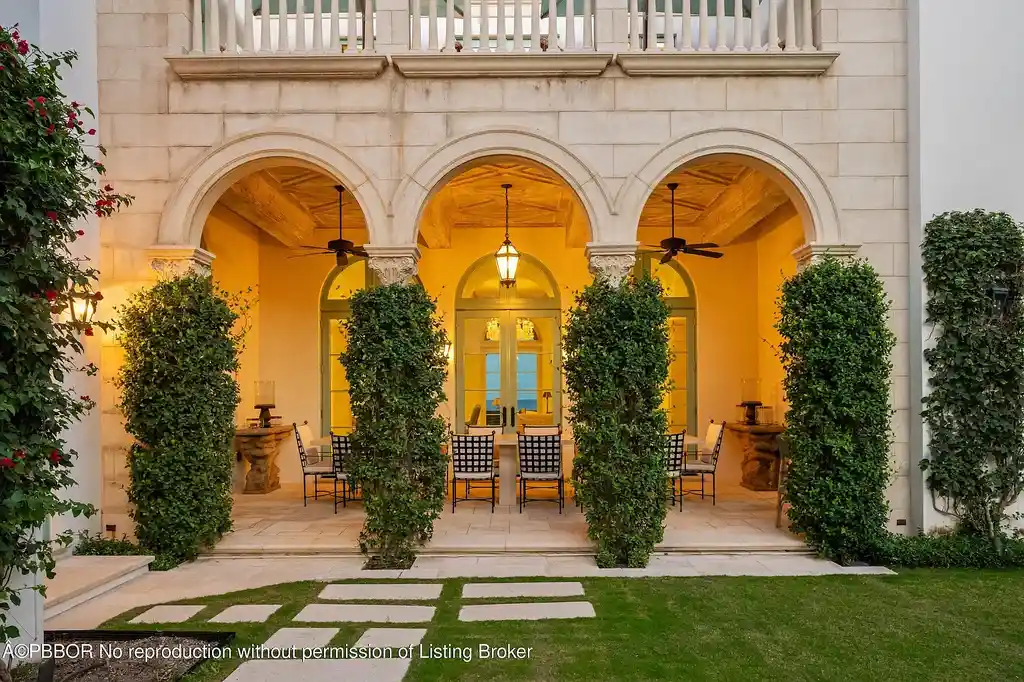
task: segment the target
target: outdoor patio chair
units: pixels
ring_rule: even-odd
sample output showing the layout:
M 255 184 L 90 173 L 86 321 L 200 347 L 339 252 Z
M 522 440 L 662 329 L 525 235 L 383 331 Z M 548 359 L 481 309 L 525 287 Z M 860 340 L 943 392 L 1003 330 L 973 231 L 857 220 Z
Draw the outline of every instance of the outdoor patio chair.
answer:
M 305 445 L 313 440 L 311 430 L 307 422 L 300 426 L 297 423 L 293 423 L 296 442 L 303 474 L 303 501 L 305 507 L 309 497 L 307 493 L 307 478 L 312 476 L 314 487 L 314 500 L 318 500 L 319 491 L 319 482 L 321 478 L 330 479 L 333 469 L 331 463 L 323 463 L 318 456 L 314 459 L 311 455 L 318 452 L 317 448 Z
M 561 427 L 558 425 L 524 425 L 522 427 L 522 433 L 525 435 L 561 435 Z
M 687 457 L 683 459 L 683 466 L 682 477 L 700 477 L 701 487 L 700 491 L 701 499 L 705 499 L 705 477 L 710 475 L 712 482 L 712 491 L 710 495 L 714 506 L 716 499 L 716 468 L 724 436 L 726 421 L 716 425 L 712 419 L 708 429 L 702 452 L 694 459 Z M 696 490 L 684 492 L 696 494 Z
M 493 431 L 487 435 L 466 435 L 452 434 L 451 439 L 452 473 L 452 510 L 454 514 L 458 501 L 486 500 L 486 498 L 472 498 L 473 481 L 490 481 L 491 493 L 490 499 L 493 513 L 496 500 L 496 473 L 494 459 L 494 450 L 495 436 Z M 457 483 L 460 479 L 464 482 L 466 497 L 460 498 L 457 494 Z
M 496 435 L 496 434 L 500 427 L 493 426 L 473 425 L 469 425 L 467 428 L 467 434 L 470 435 L 482 436 L 491 435 Z
M 519 476 L 519 513 L 528 501 L 529 484 L 547 484 L 554 483 L 557 491 L 557 500 L 547 500 L 543 498 L 535 498 L 535 501 L 557 501 L 560 515 L 564 507 L 564 479 L 562 469 L 562 449 L 560 432 L 554 434 L 538 435 L 518 434 Z
M 682 510 L 683 491 L 682 486 L 683 464 L 686 454 L 685 432 L 681 433 L 672 433 L 665 436 L 666 443 L 665 460 L 665 471 L 671 487 L 671 505 L 675 506 L 678 500 L 680 510 Z
M 348 435 L 340 435 L 330 432 L 332 451 L 332 470 L 331 477 L 334 481 L 334 512 L 337 513 L 338 497 L 338 484 L 341 483 L 341 501 L 343 507 L 347 507 L 347 501 L 355 499 L 356 484 L 347 471 L 347 467 L 351 453 L 351 443 Z

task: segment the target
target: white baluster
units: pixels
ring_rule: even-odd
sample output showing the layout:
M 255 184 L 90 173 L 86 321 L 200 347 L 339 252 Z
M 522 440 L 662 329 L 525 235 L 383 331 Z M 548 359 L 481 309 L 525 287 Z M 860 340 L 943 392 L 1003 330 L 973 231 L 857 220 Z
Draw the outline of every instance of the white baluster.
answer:
M 778 8 L 777 4 L 779 0 L 768 0 L 769 22 L 769 28 L 768 45 L 767 50 L 770 52 L 777 52 L 781 51 L 779 43 Z
M 496 28 L 497 38 L 496 51 L 510 51 L 511 45 L 507 38 L 505 7 L 504 0 L 497 0 L 497 17 Z
M 760 4 L 761 0 L 753 0 L 751 8 L 751 34 L 750 47 L 751 51 L 760 51 L 762 47 L 760 29 Z
M 228 8 L 225 18 L 226 26 L 226 51 L 237 54 L 238 50 L 237 22 L 235 13 L 232 8 Z
M 530 52 L 541 52 L 540 46 L 541 38 L 540 28 L 541 10 L 540 0 L 532 0 L 531 5 L 530 21 L 531 25 L 531 29 Z
M 575 31 L 575 0 L 566 0 L 566 23 L 565 46 L 566 51 L 572 51 L 576 50 Z
M 445 51 L 449 53 L 454 53 L 455 49 L 455 19 L 454 10 L 455 0 L 445 0 L 445 12 L 446 26 Z
M 728 42 L 726 37 L 725 22 L 725 4 L 724 0 L 718 0 L 716 3 L 716 51 L 723 52 L 729 50 Z
M 193 0 L 192 21 L 192 40 L 191 53 L 199 53 L 203 51 L 204 26 L 203 9 L 203 0 Z
M 278 25 L 278 38 L 277 53 L 283 53 L 289 51 L 288 24 L 287 3 L 283 0 L 279 0 Z M 270 0 L 267 0 L 268 5 Z
M 347 0 L 348 4 L 347 15 L 347 40 L 345 49 L 347 53 L 354 53 L 358 51 L 357 11 L 356 0 Z
M 421 37 L 422 27 L 421 6 L 420 4 L 421 0 L 410 0 L 411 8 L 411 49 L 418 51 L 422 50 L 422 42 Z M 437 0 L 427 0 L 432 3 Z
M 738 0 L 734 4 L 734 43 L 733 50 L 743 52 L 747 51 L 744 27 L 742 3 Z
M 692 32 L 692 15 L 691 0 L 682 0 L 682 51 L 693 51 L 692 43 L 693 39 Z
M 802 50 L 806 52 L 817 52 L 814 40 L 813 31 L 813 15 L 812 0 L 802 0 L 802 15 L 803 19 L 802 26 L 803 39 Z
M 428 49 L 432 52 L 437 52 L 439 44 L 438 31 L 438 23 L 437 0 L 428 0 Z
M 302 53 L 306 53 L 306 33 L 305 29 L 306 23 L 305 0 L 296 0 L 296 18 L 295 31 L 296 39 L 294 48 L 295 52 Z
M 220 54 L 220 48 L 219 8 L 219 2 L 216 0 L 210 0 L 207 5 L 209 24 L 207 33 L 206 54 Z
M 331 0 L 329 24 L 330 22 L 330 42 L 327 48 L 327 52 L 335 53 L 339 52 L 341 47 L 340 40 L 340 0 Z
M 673 0 L 664 0 L 665 4 L 664 15 L 664 50 L 671 52 L 676 51 L 674 28 L 674 15 Z
M 651 52 L 657 50 L 656 23 L 657 12 L 656 5 L 656 0 L 647 0 L 647 29 L 645 43 L 645 51 Z
M 513 49 L 517 52 L 524 52 L 523 29 L 523 15 L 522 10 L 523 4 L 523 0 L 513 0 L 514 4 L 513 29 Z
M 363 51 L 373 52 L 375 39 L 374 26 L 374 7 L 373 0 L 365 0 L 363 28 Z
M 699 9 L 699 41 L 698 50 L 702 51 L 706 51 L 710 50 L 709 26 L 708 7 L 708 0 L 700 0 Z
M 244 10 L 244 32 L 242 44 L 243 51 L 250 54 L 254 52 L 254 22 L 251 4 L 247 4 Z
M 786 41 L 785 52 L 791 52 L 798 51 L 799 47 L 797 43 L 796 23 L 795 14 L 795 6 L 796 0 L 784 0 L 786 9 Z
M 489 0 L 482 0 L 481 3 L 479 51 L 484 52 L 490 52 L 489 10 Z
M 584 32 L 583 45 L 584 49 L 590 50 L 594 49 L 593 29 L 593 22 L 594 16 L 592 0 L 584 0 Z
M 315 53 L 323 53 L 323 38 L 322 5 L 322 0 L 314 0 L 313 17 L 313 43 L 312 48 Z
M 630 51 L 640 51 L 640 14 L 638 4 L 638 0 L 629 0 L 629 6 L 630 28 Z
M 557 41 L 558 37 L 557 30 L 557 5 L 555 0 L 549 0 L 548 25 L 548 51 L 553 53 L 558 51 L 558 46 Z

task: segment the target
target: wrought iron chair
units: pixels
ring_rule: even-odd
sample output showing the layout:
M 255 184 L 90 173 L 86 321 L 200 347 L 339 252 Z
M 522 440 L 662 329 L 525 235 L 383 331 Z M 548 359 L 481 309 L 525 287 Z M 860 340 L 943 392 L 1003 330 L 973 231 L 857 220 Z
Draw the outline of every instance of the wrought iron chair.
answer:
M 701 499 L 705 499 L 705 477 L 710 475 L 712 482 L 712 491 L 710 495 L 714 506 L 716 498 L 716 468 L 724 436 L 726 421 L 716 425 L 712 419 L 707 432 L 704 450 L 696 459 L 684 458 L 682 476 L 700 477 L 701 486 L 700 491 Z M 696 490 L 684 492 L 695 494 Z
M 537 436 L 542 435 L 556 435 L 561 436 L 561 427 L 557 425 L 528 425 L 524 424 L 521 428 L 524 435 L 533 435 Z
M 313 499 L 318 501 L 320 479 L 333 479 L 333 469 L 332 464 L 319 461 L 314 462 L 310 456 L 310 451 L 316 451 L 311 446 L 308 450 L 304 441 L 312 439 L 310 430 L 307 423 L 300 425 L 293 423 L 295 438 L 303 474 L 303 501 L 305 507 L 309 498 L 307 491 L 307 478 L 313 476 L 314 492 Z
M 671 505 L 675 506 L 678 500 L 680 511 L 682 510 L 683 490 L 683 468 L 686 452 L 685 433 L 672 433 L 666 435 L 665 470 L 666 476 L 669 480 L 671 492 Z
M 332 451 L 332 468 L 331 477 L 334 481 L 334 511 L 337 512 L 338 498 L 338 483 L 341 482 L 341 501 L 343 507 L 347 507 L 347 501 L 356 499 L 355 494 L 357 486 L 346 469 L 351 453 L 351 442 L 348 435 L 340 435 L 330 432 Z
M 494 459 L 494 449 L 495 437 L 493 432 L 488 435 L 467 435 L 451 434 L 452 476 L 452 512 L 455 512 L 458 501 L 481 501 L 487 498 L 472 498 L 473 481 L 490 481 L 491 493 L 490 499 L 493 513 L 496 500 L 496 473 Z M 464 482 L 466 496 L 461 498 L 457 494 L 457 483 L 460 479 Z
M 534 501 L 557 501 L 560 515 L 564 507 L 564 478 L 562 468 L 562 448 L 560 432 L 542 435 L 518 434 L 519 478 L 519 512 L 522 513 L 523 506 L 529 501 L 528 496 L 529 483 L 537 484 L 554 483 L 556 488 L 557 500 L 551 500 L 544 498 L 534 498 Z

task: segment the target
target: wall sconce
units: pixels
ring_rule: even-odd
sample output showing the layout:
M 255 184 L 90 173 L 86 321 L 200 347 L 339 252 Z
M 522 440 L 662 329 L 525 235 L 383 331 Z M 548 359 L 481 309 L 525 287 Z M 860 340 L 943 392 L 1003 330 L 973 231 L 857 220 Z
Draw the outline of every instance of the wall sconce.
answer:
M 993 310 L 1000 320 L 1005 319 L 1009 312 L 1012 299 L 1010 289 L 1004 286 L 995 285 L 990 288 L 988 293 L 993 303 Z
M 443 348 L 444 355 L 448 362 L 452 362 L 454 358 L 454 349 L 453 344 L 449 341 L 445 341 Z
M 99 300 L 102 300 L 102 296 L 99 292 L 93 293 L 83 289 L 72 287 L 69 292 L 69 301 L 68 306 L 70 317 L 72 322 L 88 325 L 91 324 L 95 315 Z

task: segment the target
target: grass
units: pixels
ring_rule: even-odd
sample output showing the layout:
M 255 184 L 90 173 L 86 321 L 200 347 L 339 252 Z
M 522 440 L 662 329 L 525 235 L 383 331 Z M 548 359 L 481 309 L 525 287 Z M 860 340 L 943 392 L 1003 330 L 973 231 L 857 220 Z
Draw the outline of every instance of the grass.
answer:
M 791 681 L 871 679 L 908 681 L 945 679 L 1004 680 L 1024 678 L 1024 631 L 1019 622 L 1024 609 L 1024 571 L 920 571 L 885 577 L 586 579 L 582 582 L 598 616 L 593 620 L 467 623 L 457 621 L 463 580 L 446 580 L 434 621 L 428 625 L 424 645 L 472 647 L 473 661 L 456 659 L 415 659 L 406 678 L 414 682 L 462 680 L 512 681 L 593 680 L 780 680 Z M 159 627 L 165 630 L 234 630 L 236 646 L 261 643 L 316 597 L 323 583 L 301 582 L 181 602 L 210 605 L 189 622 Z M 226 606 L 241 603 L 268 603 L 285 605 L 265 624 L 220 625 L 203 622 Z M 481 660 L 476 656 L 480 644 L 532 647 L 528 660 Z M 186 678 L 190 682 L 220 682 L 239 662 L 208 661 Z M 338 624 L 341 630 L 331 645 L 352 645 L 368 625 Z M 126 622 L 146 608 L 138 608 L 105 625 L 115 629 L 140 629 Z

